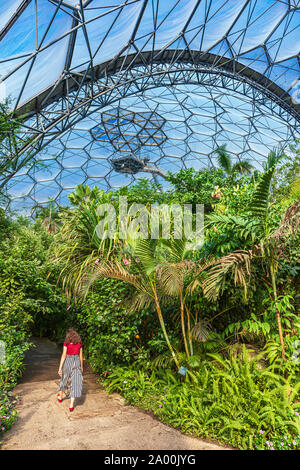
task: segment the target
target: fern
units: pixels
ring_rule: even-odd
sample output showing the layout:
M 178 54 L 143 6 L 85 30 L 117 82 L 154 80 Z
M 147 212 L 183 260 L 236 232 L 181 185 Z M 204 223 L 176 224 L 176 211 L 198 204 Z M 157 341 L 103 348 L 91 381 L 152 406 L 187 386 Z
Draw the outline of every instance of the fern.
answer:
M 229 232 L 238 238 L 246 241 L 247 240 L 254 242 L 259 232 L 260 224 L 257 220 L 242 216 L 236 216 L 228 214 L 217 214 L 213 213 L 206 217 L 207 226 L 209 227 L 214 226 L 220 233 L 224 234 Z
M 112 383 L 110 389 L 122 390 L 124 380 L 130 381 L 135 398 L 135 404 L 144 404 L 143 393 L 152 398 L 152 408 L 162 421 L 179 428 L 184 432 L 198 436 L 207 437 L 229 443 L 241 449 L 254 448 L 254 444 L 263 447 L 263 441 L 281 439 L 283 434 L 289 434 L 289 438 L 297 440 L 300 423 L 296 418 L 295 414 L 300 408 L 297 400 L 299 395 L 300 383 L 292 387 L 291 380 L 274 373 L 271 367 L 262 370 L 257 367 L 260 356 L 249 359 L 248 352 L 244 346 L 241 354 L 230 359 L 225 359 L 215 354 L 210 354 L 210 360 L 203 361 L 197 369 L 191 370 L 184 383 L 170 370 L 155 370 L 151 376 L 152 387 L 146 386 L 147 380 L 144 372 L 134 373 L 126 369 L 122 379 L 118 370 L 112 374 Z M 163 391 L 169 398 L 162 408 L 157 408 L 157 400 Z M 259 429 L 264 429 L 262 438 L 259 434 Z
M 266 228 L 268 219 L 269 200 L 270 194 L 271 182 L 278 163 L 282 158 L 284 156 L 280 153 L 275 151 L 271 151 L 268 156 L 268 163 L 266 167 L 265 171 L 262 175 L 259 183 L 253 195 L 253 197 L 249 206 L 249 210 L 254 219 L 259 220 L 261 227 L 264 232 Z
M 247 285 L 251 273 L 250 269 L 251 265 L 250 263 L 252 256 L 252 251 L 238 250 L 226 256 L 217 260 L 213 266 L 208 269 L 207 275 L 202 284 L 203 292 L 209 300 L 213 300 L 217 298 L 219 294 L 223 291 L 225 285 L 225 281 L 228 274 L 233 274 L 235 286 L 238 284 L 244 287 L 244 296 L 247 297 Z

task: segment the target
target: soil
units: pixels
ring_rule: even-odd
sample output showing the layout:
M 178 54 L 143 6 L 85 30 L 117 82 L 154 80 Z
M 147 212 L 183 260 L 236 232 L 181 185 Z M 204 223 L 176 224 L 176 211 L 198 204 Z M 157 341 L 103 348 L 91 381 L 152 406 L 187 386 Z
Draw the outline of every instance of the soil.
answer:
M 121 450 L 224 450 L 225 448 L 209 441 L 183 435 L 181 432 L 161 423 L 153 416 L 135 407 L 126 405 L 124 399 L 118 394 L 109 395 L 101 385 L 97 383 L 97 376 L 93 374 L 87 363 L 84 363 L 84 377 L 82 397 L 76 401 L 74 412 L 69 412 L 69 405 L 70 401 L 66 396 L 60 404 L 56 398 L 59 382 L 58 369 L 61 351 L 56 344 L 46 339 L 32 338 L 36 347 L 27 352 L 25 359 L 26 369 L 17 387 L 13 390 L 13 394 L 17 399 L 17 409 L 19 418 L 9 431 L 4 435 L 1 450 Z

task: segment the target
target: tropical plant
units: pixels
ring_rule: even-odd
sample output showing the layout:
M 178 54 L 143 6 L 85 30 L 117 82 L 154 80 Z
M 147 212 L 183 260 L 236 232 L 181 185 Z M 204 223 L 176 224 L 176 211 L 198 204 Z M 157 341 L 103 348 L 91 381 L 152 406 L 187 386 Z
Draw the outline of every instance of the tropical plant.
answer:
M 232 158 L 230 154 L 226 149 L 226 144 L 222 144 L 224 145 L 218 147 L 215 151 L 217 155 L 218 164 L 221 169 L 225 171 L 228 176 L 235 173 L 239 173 L 245 175 L 250 174 L 253 168 L 253 166 L 246 160 L 240 160 L 234 164 L 232 162 Z
M 276 276 L 278 268 L 278 260 L 284 248 L 284 244 L 288 234 L 296 232 L 299 224 L 300 210 L 300 204 L 296 202 L 287 210 L 280 226 L 275 231 L 270 229 L 269 218 L 271 181 L 277 164 L 283 156 L 275 151 L 269 153 L 267 167 L 258 184 L 249 207 L 250 223 L 245 216 L 235 217 L 226 214 L 222 217 L 213 215 L 208 217 L 209 223 L 224 230 L 225 226 L 234 228 L 240 238 L 249 239 L 256 244 L 249 250 L 238 250 L 216 260 L 215 264 L 206 271 L 206 276 L 200 283 L 197 279 L 192 288 L 201 285 L 206 296 L 212 300 L 216 298 L 224 288 L 226 276 L 233 274 L 235 284 L 243 285 L 244 295 L 247 296 L 247 287 L 251 278 L 251 267 L 254 259 L 260 259 L 263 263 L 270 276 L 278 329 L 282 352 L 282 358 L 285 359 L 285 351 L 280 314 L 278 306 L 278 298 Z
M 33 207 L 34 215 L 35 220 L 41 223 L 42 226 L 46 228 L 49 233 L 57 233 L 59 229 L 60 224 L 59 223 L 59 212 L 60 208 L 56 205 L 54 201 L 50 200 L 47 205 L 43 206 L 37 205 Z
M 129 236 L 126 241 L 127 248 L 123 250 L 123 264 L 133 268 L 129 271 L 117 260 L 97 263 L 92 272 L 84 281 L 84 293 L 101 278 L 108 277 L 125 281 L 133 285 L 137 292 L 131 301 L 131 310 L 140 311 L 144 308 L 155 307 L 165 339 L 172 357 L 178 367 L 179 363 L 174 354 L 175 347 L 171 346 L 165 326 L 161 307 L 167 305 L 173 298 L 179 300 L 180 312 L 180 321 L 183 341 L 187 360 L 194 354 L 193 339 L 204 342 L 203 332 L 206 331 L 200 320 L 192 327 L 190 308 L 187 301 L 191 293 L 190 289 L 186 289 L 188 285 L 187 279 L 195 272 L 208 266 L 208 262 L 197 268 L 196 263 L 190 259 L 189 243 L 184 239 L 138 240 Z M 177 359 L 179 354 L 177 350 Z
M 60 268 L 59 280 L 69 298 L 72 292 L 76 295 L 80 287 L 82 278 L 99 259 L 108 258 L 114 253 L 117 242 L 117 239 L 103 236 L 102 238 L 98 236 L 97 231 L 98 224 L 102 218 L 98 211 L 98 206 L 108 204 L 113 206 L 116 203 L 112 192 L 107 193 L 95 186 L 92 190 L 87 186 L 78 185 L 73 193 L 68 196 L 73 207 L 62 209 L 58 221 L 60 228 L 59 232 L 56 234 L 54 242 L 53 265 Z
M 25 167 L 30 167 L 35 163 L 34 154 L 34 149 L 27 151 L 23 151 L 23 149 L 33 142 L 33 137 L 28 137 L 28 135 L 21 136 L 20 130 L 23 122 L 26 116 L 24 115 L 17 118 L 12 117 L 12 113 L 9 108 L 10 106 L 9 100 L 4 102 L 0 103 L 0 190 L 3 191 L 3 190 L 14 175 L 21 169 Z
M 175 363 L 178 368 L 180 367 L 177 357 L 166 330 L 165 323 L 161 307 L 161 302 L 163 302 L 166 295 L 160 281 L 161 276 L 159 272 L 161 260 L 160 253 L 158 249 L 158 240 L 152 239 L 137 239 L 128 237 L 127 242 L 130 255 L 130 259 L 123 260 L 123 266 L 133 265 L 135 273 L 132 273 L 122 266 L 121 262 L 117 260 L 100 262 L 96 264 L 91 274 L 86 276 L 86 279 L 83 285 L 83 293 L 86 295 L 92 285 L 102 278 L 107 278 L 118 279 L 130 284 L 135 289 L 136 293 L 131 302 L 132 309 L 137 310 L 154 305 L 157 313 L 158 319 L 168 347 Z
M 166 295 L 178 298 L 180 303 L 180 314 L 182 333 L 187 358 L 193 355 L 193 350 L 190 315 L 186 300 L 189 291 L 185 287 L 185 279 L 188 274 L 195 270 L 196 266 L 192 260 L 185 259 L 188 252 L 187 249 L 187 242 L 184 240 L 173 239 L 169 240 L 162 240 L 162 244 L 168 251 L 167 257 L 168 259 L 157 266 L 157 273 L 159 281 Z M 187 342 L 185 323 L 185 313 L 187 318 L 188 340 Z
M 206 438 L 214 439 L 241 449 L 267 449 L 269 442 L 273 443 L 269 448 L 282 449 L 281 441 L 286 442 L 286 448 L 295 449 L 299 448 L 299 390 L 300 384 L 293 381 L 293 375 L 287 377 L 274 373 L 272 367 L 261 368 L 261 354 L 251 358 L 244 346 L 240 354 L 224 359 L 217 354 L 210 354 L 206 360 L 191 369 L 184 382 L 173 371 L 157 368 L 150 374 L 131 368 L 115 368 L 103 382 L 108 391 L 121 393 L 130 404 L 134 404 L 148 411 L 151 410 L 162 421 L 180 429 L 184 433 Z
M 211 212 L 214 205 L 218 204 L 219 200 L 214 191 L 215 188 L 223 187 L 225 184 L 231 185 L 231 181 L 226 178 L 222 169 L 209 168 L 197 171 L 193 168 L 186 169 L 181 169 L 178 173 L 174 174 L 169 173 L 166 179 L 172 184 L 170 191 L 170 197 L 168 202 L 176 202 L 180 204 L 192 204 L 194 208 L 198 204 L 203 204 L 206 213 Z

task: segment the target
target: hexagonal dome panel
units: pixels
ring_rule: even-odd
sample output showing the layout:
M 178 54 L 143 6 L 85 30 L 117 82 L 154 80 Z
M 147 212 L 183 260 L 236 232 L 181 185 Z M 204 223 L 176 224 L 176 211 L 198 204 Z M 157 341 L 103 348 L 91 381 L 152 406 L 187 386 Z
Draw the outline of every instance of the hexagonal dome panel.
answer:
M 61 204 L 78 181 L 108 189 L 133 183 L 138 177 L 160 178 L 164 173 L 151 174 L 151 168 L 163 172 L 193 167 L 199 169 L 216 165 L 214 150 L 224 142 L 236 161 L 246 158 L 258 168 L 264 161 L 269 151 L 279 145 L 283 146 L 299 137 L 300 107 L 300 66 L 299 61 L 300 39 L 300 5 L 297 0 L 127 0 L 123 2 L 117 0 L 8 0 L 0 9 L 0 45 L 1 49 L 0 78 L 0 99 L 9 97 L 14 118 L 26 115 L 19 131 L 21 153 L 31 152 L 35 163 L 19 170 L 6 187 L 13 208 L 27 207 L 46 203 L 47 195 Z M 125 154 L 127 159 L 125 167 L 112 165 Z M 131 174 L 122 173 L 130 164 L 129 158 L 136 162 Z

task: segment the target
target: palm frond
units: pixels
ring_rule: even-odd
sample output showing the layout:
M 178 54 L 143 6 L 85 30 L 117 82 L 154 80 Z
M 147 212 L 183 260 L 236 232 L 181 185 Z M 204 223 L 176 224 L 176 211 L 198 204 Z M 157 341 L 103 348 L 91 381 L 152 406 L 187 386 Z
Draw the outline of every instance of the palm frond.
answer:
M 226 277 L 229 273 L 233 274 L 235 286 L 238 284 L 244 286 L 244 295 L 247 296 L 247 281 L 250 276 L 250 272 L 252 253 L 251 251 L 237 250 L 226 256 L 217 260 L 213 266 L 206 272 L 206 276 L 202 283 L 203 292 L 207 297 L 208 299 L 213 300 L 217 298 L 219 294 L 223 289 Z
M 250 212 L 255 219 L 256 217 L 265 228 L 267 223 L 269 202 L 270 190 L 271 186 L 271 182 L 278 163 L 283 157 L 283 155 L 275 151 L 270 151 L 268 158 L 268 162 L 265 171 L 262 175 L 259 183 L 254 193 L 251 201 L 249 207 Z
M 148 308 L 152 306 L 155 307 L 155 305 L 152 294 L 145 291 L 138 291 L 127 303 L 129 311 L 134 312 L 138 312 L 144 309 Z
M 253 164 L 252 166 L 249 161 L 245 160 L 241 160 L 233 165 L 232 168 L 232 172 L 236 171 L 237 172 L 244 175 L 249 175 L 251 172 L 253 168 Z
M 183 287 L 183 278 L 182 269 L 176 264 L 165 262 L 159 264 L 156 268 L 157 277 L 159 282 L 162 286 L 167 295 L 174 296 L 178 295 L 182 291 Z
M 168 258 L 171 263 L 176 263 L 181 261 L 184 259 L 187 249 L 187 244 L 186 240 L 182 239 L 162 239 L 161 242 L 162 243 L 164 247 L 168 248 Z
M 132 285 L 139 291 L 144 290 L 141 278 L 137 275 L 131 274 L 122 266 L 120 262 L 116 261 L 105 261 L 95 267 L 92 273 L 86 276 L 82 283 L 81 294 L 86 296 L 88 292 L 92 285 L 100 279 L 105 278 L 117 279 L 123 281 Z
M 286 238 L 290 236 L 293 236 L 298 233 L 300 224 L 300 201 L 296 201 L 288 207 L 283 217 L 281 224 L 277 230 L 272 234 L 270 238 L 274 238 L 278 240 L 282 238 Z
M 157 278 L 164 291 L 166 295 L 171 296 L 177 296 L 183 292 L 185 275 L 191 271 L 196 269 L 196 266 L 194 262 L 189 260 L 184 260 L 177 263 L 164 262 L 157 265 L 156 270 Z
M 246 217 L 240 216 L 235 216 L 228 214 L 216 214 L 212 213 L 206 217 L 207 227 L 214 226 L 222 232 L 232 231 L 241 238 L 246 239 L 250 238 L 253 242 L 256 237 L 259 230 L 259 223 L 255 220 L 250 220 Z
M 215 151 L 217 155 L 218 164 L 220 168 L 221 168 L 229 174 L 231 173 L 232 167 L 231 157 L 229 153 L 227 152 L 226 148 L 226 144 L 223 145 L 218 147 Z
M 283 153 L 277 150 L 273 150 L 269 152 L 266 164 L 264 166 L 264 171 L 266 172 L 271 169 L 275 168 L 279 162 L 283 157 Z
M 156 251 L 157 240 L 153 239 L 136 239 L 129 236 L 127 240 L 128 245 L 130 246 L 133 252 L 135 257 L 137 257 L 140 261 L 139 268 L 142 269 L 147 276 L 153 273 L 157 264 L 155 251 Z
M 211 332 L 211 325 L 209 320 L 205 319 L 201 319 L 193 326 L 191 333 L 194 340 L 201 342 L 205 342 L 209 339 Z
M 212 257 L 212 258 L 202 262 L 196 266 L 193 280 L 189 285 L 187 289 L 192 294 L 194 290 L 198 287 L 204 287 L 202 286 L 203 278 L 204 278 L 206 274 L 206 270 L 212 266 L 216 263 L 216 258 Z

